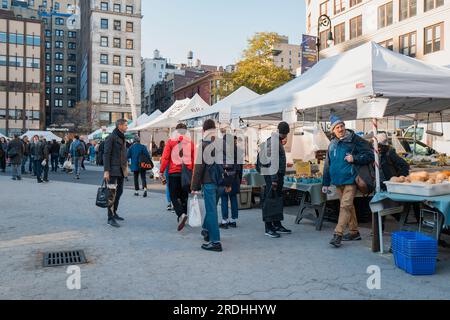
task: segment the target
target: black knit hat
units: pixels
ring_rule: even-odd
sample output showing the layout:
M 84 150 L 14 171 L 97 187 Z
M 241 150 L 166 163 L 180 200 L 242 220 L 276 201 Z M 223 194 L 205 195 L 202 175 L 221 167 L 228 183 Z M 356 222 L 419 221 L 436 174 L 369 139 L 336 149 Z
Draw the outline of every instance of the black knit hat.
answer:
M 281 134 L 285 134 L 285 135 L 289 134 L 290 130 L 289 124 L 285 122 L 280 122 L 278 126 L 278 132 Z

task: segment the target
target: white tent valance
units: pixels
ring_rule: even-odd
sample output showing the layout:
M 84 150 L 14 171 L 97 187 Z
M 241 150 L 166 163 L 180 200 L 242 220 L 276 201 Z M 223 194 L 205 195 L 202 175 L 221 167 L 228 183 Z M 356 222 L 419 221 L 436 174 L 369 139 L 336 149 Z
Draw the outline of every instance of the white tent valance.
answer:
M 34 136 L 36 135 L 40 137 L 42 136 L 48 141 L 56 140 L 57 142 L 61 142 L 62 140 L 61 138 L 54 134 L 50 131 L 35 131 L 29 130 L 31 131 L 28 131 L 20 137 L 21 139 L 26 136 L 31 140 L 33 137 Z

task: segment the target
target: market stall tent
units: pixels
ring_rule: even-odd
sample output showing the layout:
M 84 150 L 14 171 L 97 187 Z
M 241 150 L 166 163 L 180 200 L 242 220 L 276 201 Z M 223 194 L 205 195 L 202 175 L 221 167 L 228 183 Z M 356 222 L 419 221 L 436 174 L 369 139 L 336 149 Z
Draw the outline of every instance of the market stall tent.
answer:
M 24 138 L 22 137 L 27 136 L 30 140 L 31 141 L 33 137 L 34 136 L 36 135 L 40 137 L 42 136 L 48 141 L 56 140 L 57 142 L 61 142 L 62 140 L 61 138 L 54 134 L 50 131 L 30 131 L 32 130 L 28 131 L 19 138 Z
M 369 42 L 347 52 L 322 60 L 304 74 L 282 86 L 265 95 L 243 104 L 232 106 L 232 119 L 270 119 L 279 120 L 283 118 L 283 113 L 296 112 L 302 112 L 305 119 L 313 121 L 328 121 L 331 113 L 339 116 L 344 120 L 352 120 L 357 118 L 357 99 L 363 97 L 376 96 L 390 99 L 384 116 L 393 116 L 418 113 L 440 112 L 450 107 L 450 72 L 448 68 L 436 66 L 389 50 L 373 42 Z
M 204 121 L 208 119 L 212 119 L 222 124 L 229 125 L 231 118 L 231 106 L 249 101 L 259 96 L 257 93 L 243 86 L 229 95 L 212 106 L 204 109 L 203 111 L 183 117 L 181 121 L 187 123 L 188 127 L 196 127 L 201 126 Z
M 129 125 L 129 129 L 143 125 L 152 121 L 161 115 L 163 113 L 159 110 L 155 110 L 151 115 L 148 115 L 144 113 L 140 116 L 134 121 Z

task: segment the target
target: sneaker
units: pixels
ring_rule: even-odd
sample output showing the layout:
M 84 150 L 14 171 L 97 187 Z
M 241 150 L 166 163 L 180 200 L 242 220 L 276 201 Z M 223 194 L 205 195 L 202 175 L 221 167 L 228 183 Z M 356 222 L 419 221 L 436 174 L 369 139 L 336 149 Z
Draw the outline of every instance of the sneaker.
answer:
M 342 243 L 342 241 L 343 237 L 339 235 L 335 234 L 333 238 L 330 242 L 330 244 L 337 248 L 341 247 Z
M 265 235 L 271 238 L 279 238 L 282 236 L 274 230 L 270 229 L 271 230 L 266 230 Z
M 203 230 L 202 229 L 201 234 L 203 237 L 205 242 L 209 242 L 209 232 L 207 230 Z
M 12 177 L 12 180 L 16 181 L 18 179 L 16 177 Z
M 44 179 L 43 182 L 48 183 L 50 181 L 48 179 Z
M 349 233 L 343 236 L 342 241 L 358 241 L 362 240 L 360 233 L 359 232 L 355 234 L 353 234 Z
M 172 205 L 170 202 L 167 206 L 167 210 L 170 211 L 174 210 L 173 209 Z
M 220 223 L 219 226 L 219 228 L 224 229 L 228 229 L 229 225 L 228 223 Z
M 38 178 L 37 183 L 43 183 L 43 180 L 39 179 Z
M 139 196 L 139 192 L 135 192 L 134 194 L 135 196 Z
M 229 222 L 228 225 L 228 227 L 233 228 L 237 228 L 237 223 L 235 222 Z
M 114 218 L 109 218 L 108 221 L 108 225 L 113 226 L 111 227 L 119 228 L 120 226 L 115 220 Z
M 277 233 L 284 234 L 291 234 L 292 232 L 293 231 L 289 230 L 282 226 L 277 226 L 279 227 L 274 227 L 274 229 Z
M 204 244 L 201 247 L 201 248 L 208 251 L 221 252 L 223 251 L 221 244 L 222 243 L 214 243 L 210 242 L 212 243 Z
M 19 181 L 23 179 L 21 177 L 17 177 L 17 181 L 18 179 Z
M 145 190 L 143 194 L 143 197 L 146 198 L 147 196 L 147 190 Z
M 120 221 L 124 221 L 125 219 L 116 214 L 114 215 L 114 219 Z
M 184 229 L 188 216 L 186 214 L 182 214 L 180 217 L 178 227 L 177 229 L 178 231 L 182 231 Z

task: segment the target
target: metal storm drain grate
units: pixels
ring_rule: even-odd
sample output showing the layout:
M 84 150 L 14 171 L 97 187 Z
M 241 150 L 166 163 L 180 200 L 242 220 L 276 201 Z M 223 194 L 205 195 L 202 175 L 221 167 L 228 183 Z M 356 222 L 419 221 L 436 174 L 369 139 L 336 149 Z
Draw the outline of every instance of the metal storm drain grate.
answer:
M 57 252 L 53 252 L 45 253 L 44 256 L 43 267 L 51 267 L 71 265 L 83 264 L 87 263 L 85 255 L 83 250 L 77 250 L 75 251 Z

